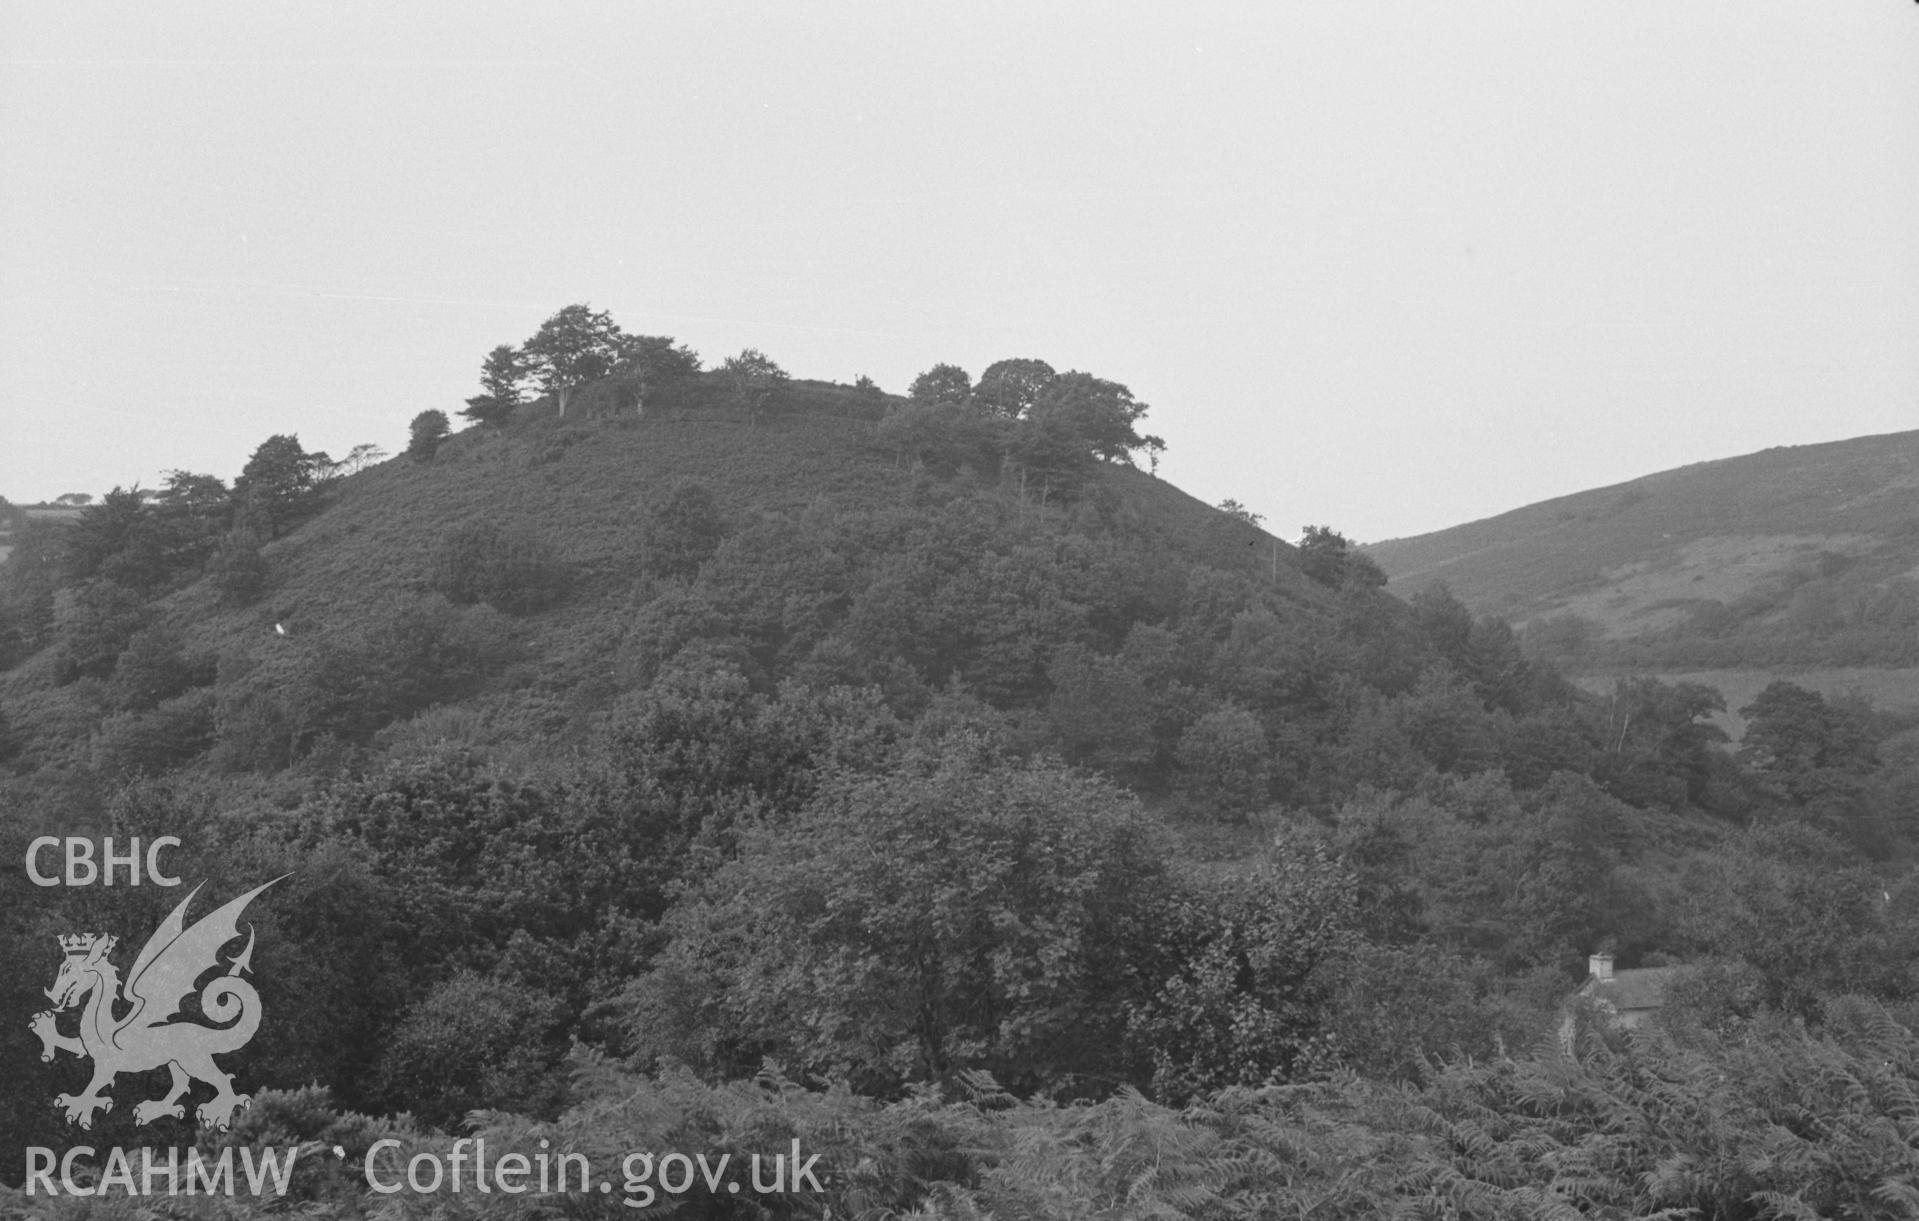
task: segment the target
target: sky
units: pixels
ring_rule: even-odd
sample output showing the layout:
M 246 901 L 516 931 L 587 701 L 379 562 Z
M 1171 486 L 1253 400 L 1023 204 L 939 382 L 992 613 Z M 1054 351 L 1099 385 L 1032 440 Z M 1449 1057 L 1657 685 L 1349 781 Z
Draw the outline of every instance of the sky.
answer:
M 233 477 L 259 442 L 282 432 L 338 457 L 362 442 L 400 451 L 413 415 L 462 407 L 492 346 L 525 341 L 560 306 L 584 301 L 635 333 L 672 335 L 711 362 L 755 346 L 797 376 L 850 382 L 863 373 L 898 394 L 930 366 L 1032 356 L 1129 385 L 1168 447 L 1158 474 L 1211 503 L 1236 498 L 1288 539 L 1310 522 L 1368 541 L 1421 533 L 1678 465 L 1789 445 L 1919 428 L 1919 5 L 1907 0 L 1489 0 L 1215 4 L 243 3 L 0 3 L 0 494 L 17 503 L 159 482 L 174 468 Z

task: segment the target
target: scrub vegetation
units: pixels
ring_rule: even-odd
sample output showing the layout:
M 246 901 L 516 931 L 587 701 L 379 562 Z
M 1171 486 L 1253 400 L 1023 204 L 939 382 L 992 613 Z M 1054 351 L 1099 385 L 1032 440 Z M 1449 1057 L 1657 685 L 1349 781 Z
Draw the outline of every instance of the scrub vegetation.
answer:
M 1711 721 L 1725 703 L 1712 687 L 1631 677 L 1591 694 L 1439 586 L 1401 601 L 1373 560 L 1322 524 L 1294 546 L 1154 478 L 1145 407 L 1120 382 L 1018 356 L 978 372 L 937 364 L 902 394 L 796 378 L 753 349 L 711 368 L 684 346 L 573 305 L 526 342 L 486 353 L 462 431 L 417 425 L 408 455 L 343 464 L 273 436 L 234 483 L 177 471 L 157 493 L 115 488 L 69 523 L 19 522 L 0 579 L 0 848 L 17 863 L 34 835 L 179 836 L 168 868 L 219 901 L 291 872 L 249 910 L 265 1022 L 226 1062 L 255 1100 L 231 1134 L 105 1113 L 88 1144 L 340 1144 L 350 1169 L 377 1139 L 444 1154 L 460 1136 L 531 1153 L 543 1139 L 611 1168 L 629 1151 L 820 1153 L 825 1188 L 773 1198 L 692 1192 L 676 1215 L 834 1217 L 1914 1216 L 1919 1210 L 1919 725 L 1781 682 L 1753 698 L 1736 751 Z M 1 1179 L 18 1182 L 21 1149 L 76 1141 L 50 1102 L 84 1072 L 67 1056 L 43 1065 L 26 1022 L 60 963 L 56 935 L 107 928 L 136 947 L 185 891 L 33 887 L 17 867 L 2 873 L 0 1015 Z M 634 1214 L 613 1197 L 373 1196 L 336 1160 L 310 1158 L 293 1205 L 316 1215 Z M 1652 1024 L 1628 1032 L 1567 1001 L 1597 949 L 1631 964 L 1694 967 Z M 248 1215 L 265 1204 L 173 1200 L 178 1215 Z M 85 1202 L 11 1195 L 0 1206 L 83 1216 Z M 123 1080 L 122 1102 L 163 1091 Z

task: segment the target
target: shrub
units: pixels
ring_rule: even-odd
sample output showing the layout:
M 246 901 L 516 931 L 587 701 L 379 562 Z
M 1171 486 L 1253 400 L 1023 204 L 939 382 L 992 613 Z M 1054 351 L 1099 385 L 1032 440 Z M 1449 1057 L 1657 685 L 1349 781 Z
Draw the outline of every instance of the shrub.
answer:
M 416 461 L 423 462 L 431 460 L 440 444 L 449 433 L 450 423 L 445 413 L 436 409 L 429 409 L 418 414 L 410 423 L 410 439 L 406 454 Z
M 406 1109 L 430 1122 L 448 1126 L 481 1107 L 551 1114 L 564 1099 L 564 1087 L 553 1071 L 565 1049 L 558 1037 L 563 1016 L 561 1003 L 523 986 L 465 972 L 441 984 L 409 1010 L 392 1037 L 376 1071 L 379 1092 L 391 1107 Z
M 295 756 L 298 732 L 295 716 L 281 693 L 271 689 L 223 681 L 218 689 L 214 717 L 215 747 L 212 761 L 218 770 L 230 772 L 255 771 L 272 772 L 291 764 Z
M 1183 773 L 1183 786 L 1194 799 L 1229 816 L 1243 817 L 1267 802 L 1272 775 L 1271 755 L 1264 729 L 1252 712 L 1230 704 L 1204 714 L 1181 735 L 1176 756 Z
M 207 750 L 214 743 L 216 699 L 211 688 L 200 688 L 163 702 L 149 710 L 120 713 L 103 722 L 94 741 L 94 762 L 97 769 L 110 775 L 158 774 L 185 762 Z
M 484 602 L 508 614 L 525 614 L 551 606 L 565 597 L 568 570 L 544 540 L 524 528 L 508 528 L 491 521 L 475 520 L 455 528 L 443 540 L 434 564 L 433 588 L 458 605 Z
M 302 738 L 309 746 L 317 736 L 331 735 L 360 744 L 385 725 L 439 702 L 471 695 L 488 675 L 509 660 L 512 645 L 504 623 L 491 609 L 454 607 L 437 595 L 399 605 L 368 630 L 329 641 L 307 669 L 288 704 L 302 724 Z
M 262 1089 L 255 1091 L 248 1106 L 237 1113 L 228 1132 L 200 1134 L 199 1147 L 203 1157 L 211 1162 L 221 1147 L 281 1148 L 297 1145 L 318 1145 L 318 1149 L 297 1157 L 285 1198 L 292 1201 L 325 1201 L 353 1216 L 367 1186 L 361 1170 L 368 1150 L 381 1139 L 418 1137 L 415 1126 L 403 1118 L 376 1118 L 344 1109 L 326 1086 L 311 1085 L 294 1090 Z M 336 1145 L 345 1152 L 344 1158 L 319 1155 Z
M 1355 881 L 1347 870 L 1321 849 L 1281 843 L 1251 871 L 1199 887 L 1190 886 L 1159 922 L 1160 960 L 1174 965 L 1147 1000 L 1127 1006 L 1130 1039 L 1153 1064 L 1153 1086 L 1161 1097 L 1186 1099 L 1231 1085 L 1259 1085 L 1306 1078 L 1329 1069 L 1337 1053 L 1332 1002 L 1341 967 L 1356 943 Z
M 215 659 L 209 654 L 188 655 L 183 650 L 178 633 L 165 626 L 145 628 L 133 635 L 115 667 L 113 682 L 117 701 L 122 708 L 135 711 L 150 709 L 191 689 L 211 684 L 215 676 Z
M 643 563 L 650 574 L 662 576 L 690 576 L 716 552 L 725 535 L 725 523 L 711 494 L 703 484 L 684 480 L 675 484 L 665 497 L 650 509 L 643 527 L 642 540 Z
M 106 579 L 89 582 L 62 612 L 58 621 L 60 640 L 55 666 L 55 681 L 64 685 L 86 677 L 105 678 L 112 674 L 119 657 L 136 632 L 144 625 L 148 612 L 144 599 L 136 592 Z
M 216 548 L 211 567 L 215 587 L 224 602 L 233 606 L 251 605 L 265 592 L 269 571 L 268 563 L 262 554 L 258 535 L 247 529 L 237 529 L 225 535 Z

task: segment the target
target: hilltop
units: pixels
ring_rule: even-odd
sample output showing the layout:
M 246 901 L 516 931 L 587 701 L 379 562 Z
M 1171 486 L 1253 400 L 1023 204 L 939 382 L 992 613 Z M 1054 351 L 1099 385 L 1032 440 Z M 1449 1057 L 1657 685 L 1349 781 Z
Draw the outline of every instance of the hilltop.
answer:
M 1919 659 L 1919 431 L 1758 452 L 1694 465 L 1534 504 L 1492 518 L 1365 548 L 1402 593 L 1442 580 L 1468 606 L 1511 619 L 1543 653 L 1586 669 L 1651 668 L 1663 671 L 1803 667 L 1902 667 Z
M 506 421 L 449 435 L 427 454 L 387 458 L 346 475 L 284 436 L 265 445 L 321 470 L 286 521 L 273 529 L 233 527 L 220 482 L 196 475 L 154 497 L 117 493 L 87 510 L 89 524 L 40 525 L 41 545 L 0 578 L 17 663 L 0 681 L 18 763 L 75 778 L 186 767 L 250 771 L 285 767 L 318 749 L 386 750 L 402 722 L 433 707 L 439 726 L 462 718 L 468 738 L 527 751 L 586 732 L 618 699 L 703 650 L 766 689 L 792 677 L 881 686 L 899 709 L 915 709 L 953 683 L 1004 707 L 1043 705 L 1060 649 L 1119 650 L 1136 624 L 1177 617 L 1187 581 L 1208 572 L 1317 631 L 1337 617 L 1337 589 L 1303 574 L 1295 548 L 1123 461 L 1063 453 L 1027 460 L 927 427 L 908 400 L 829 383 L 784 379 L 772 401 L 742 407 L 722 372 L 688 374 L 636 411 L 614 378 L 583 385 L 563 419 L 552 396 L 524 404 Z M 517 547 L 536 594 L 522 606 L 465 585 L 451 567 L 491 564 Z M 120 690 L 129 680 L 119 657 L 151 647 L 166 662 L 160 700 Z M 459 546 L 493 548 L 492 558 L 453 559 Z M 411 689 L 389 677 L 411 664 L 422 670 Z M 75 539 L 94 559 L 75 569 Z

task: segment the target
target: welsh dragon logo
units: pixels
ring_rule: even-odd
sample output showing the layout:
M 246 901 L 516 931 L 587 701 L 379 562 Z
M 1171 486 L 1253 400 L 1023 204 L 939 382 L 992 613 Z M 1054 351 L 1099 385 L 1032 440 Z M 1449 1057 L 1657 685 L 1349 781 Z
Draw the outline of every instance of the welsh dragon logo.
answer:
M 239 975 L 249 970 L 254 941 L 250 924 L 245 948 L 227 964 L 218 953 L 239 936 L 238 919 L 245 906 L 284 875 L 240 896 L 185 928 L 185 912 L 200 888 L 196 887 L 153 932 L 135 960 L 122 991 L 118 970 L 108 958 L 119 941 L 101 933 L 58 937 L 65 956 L 48 996 L 54 1009 L 37 1013 L 29 1025 L 42 1041 L 44 1062 L 61 1050 L 94 1061 L 93 1080 L 81 1095 L 60 1094 L 53 1105 L 83 1129 L 91 1128 L 95 1111 L 110 1111 L 114 1103 L 104 1094 L 120 1072 L 142 1072 L 164 1066 L 171 1071 L 171 1086 L 163 1098 L 141 1102 L 133 1109 L 137 1124 L 147 1124 L 163 1116 L 185 1118 L 180 1100 L 195 1078 L 213 1086 L 217 1095 L 197 1109 L 202 1127 L 228 1129 L 235 1111 L 248 1105 L 250 1096 L 233 1092 L 231 1076 L 216 1065 L 213 1057 L 243 1047 L 258 1028 L 262 1009 L 256 989 Z M 201 1013 L 216 1026 L 175 1019 L 200 977 L 223 966 L 227 972 L 210 980 L 198 993 Z M 56 1025 L 58 1014 L 84 1001 L 77 1038 L 60 1034 Z

